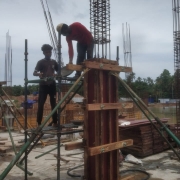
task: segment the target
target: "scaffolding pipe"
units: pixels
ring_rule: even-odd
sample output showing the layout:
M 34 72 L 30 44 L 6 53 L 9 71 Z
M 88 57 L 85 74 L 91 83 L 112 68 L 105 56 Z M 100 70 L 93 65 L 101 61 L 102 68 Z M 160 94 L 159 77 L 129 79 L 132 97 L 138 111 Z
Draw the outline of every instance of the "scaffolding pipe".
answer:
M 25 82 L 25 98 L 24 106 L 25 108 L 24 115 L 25 119 L 24 117 L 25 129 L 25 144 L 27 141 L 27 85 Z M 27 39 L 25 39 L 25 54 L 24 52 L 25 58 L 25 80 L 27 80 L 27 64 L 28 60 L 27 58 L 28 54 L 27 47 L 28 49 L 27 43 Z M 27 157 L 28 153 L 27 152 L 27 148 L 25 151 L 25 180 L 27 180 Z
M 42 153 L 42 154 L 35 157 L 35 159 L 37 159 L 53 151 L 57 149 L 59 147 L 56 147 L 46 152 Z M 61 147 L 63 144 L 60 145 L 60 146 Z
M 88 67 L 87 70 L 86 68 L 82 74 L 73 85 L 68 91 L 65 95 L 61 100 L 51 112 L 45 119 L 41 125 L 37 128 L 34 134 L 32 134 L 31 138 L 27 140 L 27 142 L 25 143 L 17 154 L 10 163 L 7 167 L 2 173 L 0 176 L 0 180 L 2 180 L 6 177 L 9 172 L 17 162 L 20 158 L 22 155 L 27 149 L 34 140 L 39 132 L 41 131 L 51 117 L 57 110 L 59 107 L 65 100 L 73 90 L 78 84 L 84 75 L 85 74 L 89 71 Z
M 18 119 L 15 115 L 11 108 L 10 108 L 4 99 L 0 96 L 0 97 L 2 100 L 6 105 L 8 109 L 14 117 L 19 125 L 20 125 L 23 130 L 24 128 Z M 2 91 L 2 88 L 1 89 Z M 10 100 L 10 102 L 11 102 L 11 101 Z
M 118 76 L 118 74 L 113 73 L 111 74 L 118 78 L 121 83 L 125 88 L 130 95 L 133 100 L 136 104 L 143 112 L 148 119 L 154 127 L 164 139 L 168 144 L 177 156 L 179 159 L 180 161 L 180 156 L 178 154 L 166 138 L 162 135 L 160 131 L 155 125 L 149 117 L 142 108 L 139 104 L 140 103 L 154 118 L 162 127 L 162 131 L 164 129 L 173 140 L 179 145 L 180 145 L 180 140 L 167 128 L 151 110 L 149 110 L 142 100 L 138 97 L 128 85 Z

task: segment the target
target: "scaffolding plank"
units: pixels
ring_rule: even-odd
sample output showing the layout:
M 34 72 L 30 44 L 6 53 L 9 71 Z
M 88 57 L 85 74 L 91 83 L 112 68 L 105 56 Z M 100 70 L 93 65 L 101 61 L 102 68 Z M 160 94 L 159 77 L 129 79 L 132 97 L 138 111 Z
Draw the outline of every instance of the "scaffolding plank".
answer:
M 136 179 L 134 175 L 128 175 L 127 177 L 119 178 L 119 180 L 135 180 Z
M 66 106 L 66 110 L 79 110 L 83 109 L 83 105 L 77 104 L 67 104 Z
M 86 68 L 95 69 L 103 70 L 107 70 L 121 72 L 132 72 L 132 68 L 130 67 L 120 66 L 109 64 L 101 63 L 93 61 L 95 62 L 87 61 L 85 61 L 84 63 Z

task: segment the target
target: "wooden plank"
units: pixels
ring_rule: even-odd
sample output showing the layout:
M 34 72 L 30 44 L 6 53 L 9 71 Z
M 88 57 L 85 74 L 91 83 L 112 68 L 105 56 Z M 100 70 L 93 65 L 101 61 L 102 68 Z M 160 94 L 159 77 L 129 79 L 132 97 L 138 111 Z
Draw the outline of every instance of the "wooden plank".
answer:
M 103 70 L 107 70 L 121 72 L 132 72 L 132 68 L 130 67 L 120 66 L 108 64 L 101 63 L 95 62 L 85 61 L 84 63 L 86 68 Z
M 69 110 L 82 110 L 84 106 L 79 104 L 67 104 L 65 109 L 68 111 Z
M 88 149 L 88 155 L 91 156 L 92 156 L 108 152 L 119 149 L 125 147 L 133 145 L 133 140 L 131 139 L 127 139 L 129 140 L 125 140 L 112 143 L 99 146 L 93 147 Z
M 9 148 L 1 147 L 0 148 L 0 153 L 6 153 L 6 152 L 8 149 Z
M 4 126 L 0 126 L 1 131 L 2 130 L 6 130 L 6 127 Z
M 135 180 L 135 176 L 133 175 L 129 175 L 125 177 L 120 177 L 119 180 Z
M 5 137 L 0 137 L 0 141 L 5 141 L 9 139 Z
M 83 142 L 73 142 L 75 143 L 71 143 L 65 144 L 65 150 L 71 150 L 83 148 Z
M 108 64 L 117 65 L 118 65 L 118 62 L 115 60 L 110 60 L 101 58 L 97 60 L 99 61 L 99 62 Z
M 117 60 L 112 60 L 101 58 L 92 58 L 94 59 L 89 59 L 86 61 L 94 62 L 98 62 L 107 64 L 118 65 L 118 64 Z M 84 62 L 85 62 L 85 61 L 84 60 Z
M 66 67 L 67 70 L 82 71 L 83 70 L 83 66 L 81 65 L 67 64 Z
M 101 110 L 106 110 L 115 109 L 119 109 L 123 106 L 119 103 L 97 103 L 95 104 L 88 104 L 87 103 L 86 108 L 88 111 Z

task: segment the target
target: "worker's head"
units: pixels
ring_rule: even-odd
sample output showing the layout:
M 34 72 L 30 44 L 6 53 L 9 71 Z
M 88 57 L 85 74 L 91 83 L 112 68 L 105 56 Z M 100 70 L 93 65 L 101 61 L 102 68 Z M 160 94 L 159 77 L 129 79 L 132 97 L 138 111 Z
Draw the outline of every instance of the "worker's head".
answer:
M 67 24 L 62 23 L 58 25 L 56 29 L 56 30 L 62 34 L 63 36 L 67 36 L 69 33 L 70 32 L 69 27 Z
M 51 58 L 52 52 L 53 47 L 48 44 L 44 44 L 41 48 L 41 51 L 42 49 L 44 56 L 45 54 L 45 59 L 47 59 L 47 60 Z

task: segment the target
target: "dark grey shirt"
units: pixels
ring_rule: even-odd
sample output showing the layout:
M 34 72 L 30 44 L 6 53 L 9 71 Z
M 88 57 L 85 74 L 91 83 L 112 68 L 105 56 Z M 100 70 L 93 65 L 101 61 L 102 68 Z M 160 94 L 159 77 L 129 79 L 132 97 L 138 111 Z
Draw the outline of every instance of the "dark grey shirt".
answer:
M 43 73 L 43 78 L 48 77 L 52 77 L 56 70 L 57 73 L 58 71 L 58 64 L 55 60 L 51 59 L 50 60 L 42 59 L 43 60 L 39 60 L 37 63 L 36 68 L 35 66 L 35 71 L 38 72 Z M 41 82 L 40 85 L 49 85 L 54 83 L 53 79 L 52 81 L 45 82 Z

